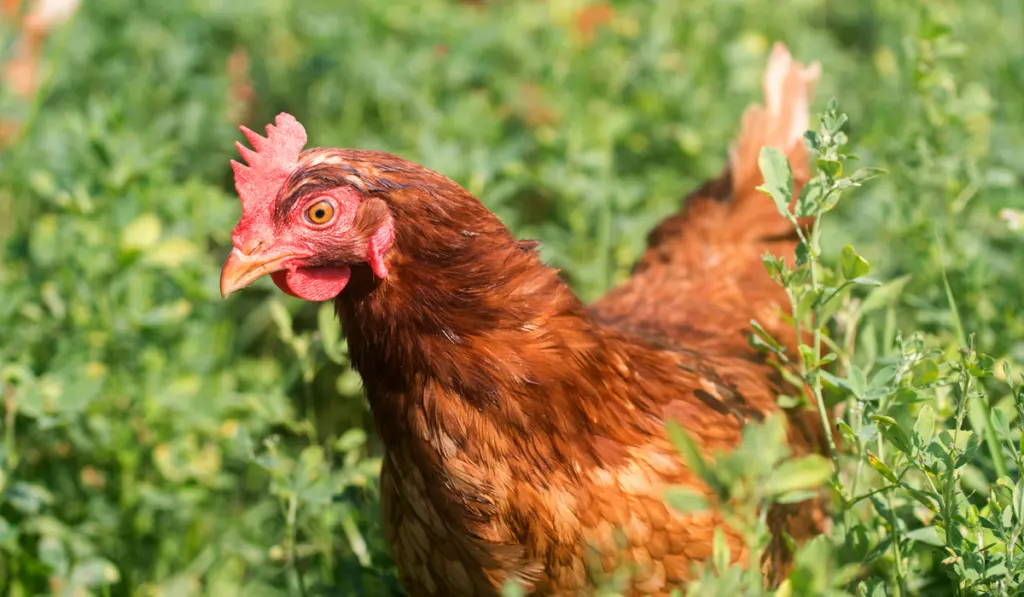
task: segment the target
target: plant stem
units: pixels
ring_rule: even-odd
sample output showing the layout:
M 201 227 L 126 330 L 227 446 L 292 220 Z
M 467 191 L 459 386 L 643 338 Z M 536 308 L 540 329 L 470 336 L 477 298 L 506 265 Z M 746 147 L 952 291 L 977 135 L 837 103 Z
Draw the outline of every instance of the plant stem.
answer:
M 306 597 L 308 593 L 306 588 L 303 575 L 301 571 L 298 567 L 297 540 L 297 534 L 296 525 L 298 505 L 298 497 L 293 491 L 289 496 L 287 517 L 286 520 L 289 545 L 289 565 L 295 576 L 296 582 L 301 596 Z
M 811 386 L 830 452 L 837 480 L 840 472 L 840 466 L 837 447 L 833 435 L 822 393 L 820 376 L 816 371 L 811 380 Z M 812 289 L 817 297 L 819 290 L 819 283 L 817 269 L 821 220 L 823 216 L 823 212 L 819 210 L 815 217 L 811 233 L 812 240 L 808 249 L 811 272 L 811 279 Z M 821 308 L 824 303 L 819 302 L 813 310 L 814 326 L 814 354 L 816 359 L 820 358 L 822 338 Z M 801 341 L 798 330 L 798 342 Z
M 901 597 L 907 597 L 909 594 L 907 586 L 903 559 L 902 557 L 900 535 L 894 510 L 893 495 L 893 487 L 891 486 L 885 491 L 887 510 L 887 517 L 891 528 L 892 536 L 892 545 L 896 569 L 897 581 L 900 587 L 900 593 Z M 885 446 L 883 437 L 880 433 L 877 437 L 877 448 L 879 458 L 884 459 L 884 450 Z
M 814 395 L 817 408 L 827 440 L 836 474 L 838 476 L 840 469 L 837 449 L 828 419 L 821 388 L 820 377 L 816 372 L 812 380 L 808 380 L 808 369 L 801 352 L 801 363 L 806 383 L 810 386 Z M 808 240 L 797 222 L 792 220 L 799 238 L 807 247 L 812 289 L 817 296 L 820 287 L 816 265 L 819 257 L 820 231 L 821 220 L 824 212 L 820 208 L 814 217 L 814 222 L 811 229 L 811 238 Z M 825 301 L 818 301 L 813 311 L 814 335 L 814 349 L 815 359 L 820 358 L 821 345 L 822 341 L 820 307 Z M 800 320 L 798 316 L 798 301 L 787 288 L 793 310 L 793 315 L 798 345 L 803 343 Z M 833 191 L 825 194 L 826 199 Z
M 952 436 L 953 440 L 950 449 L 950 460 L 952 464 L 952 470 L 948 471 L 945 479 L 944 496 L 942 507 L 946 545 L 951 546 L 956 545 L 953 535 L 955 500 L 955 491 L 957 479 L 956 470 L 956 465 L 958 458 L 957 442 L 960 428 L 962 427 L 966 412 L 972 378 L 963 365 L 961 371 L 961 381 L 962 391 L 957 408 L 956 418 Z
M 12 474 L 17 463 L 15 437 L 15 423 L 17 406 L 14 394 L 14 387 L 9 383 L 4 383 L 4 390 L 3 402 L 4 410 L 4 445 L 6 461 L 3 466 L 7 469 L 8 474 Z M 0 489 L 4 489 L 1 484 Z

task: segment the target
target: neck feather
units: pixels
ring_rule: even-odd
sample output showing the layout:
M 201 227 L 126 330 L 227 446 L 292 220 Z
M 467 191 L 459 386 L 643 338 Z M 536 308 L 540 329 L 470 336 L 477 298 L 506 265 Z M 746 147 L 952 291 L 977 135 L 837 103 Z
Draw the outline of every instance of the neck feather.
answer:
M 351 284 L 335 303 L 347 336 L 353 365 L 361 374 L 376 421 L 385 442 L 393 444 L 414 436 L 430 436 L 430 429 L 440 429 L 458 445 L 472 435 L 518 435 L 526 443 L 533 436 L 572 438 L 615 437 L 627 429 L 637 430 L 654 421 L 632 400 L 635 351 L 624 350 L 622 338 L 595 326 L 583 304 L 553 270 L 544 266 L 530 244 L 518 243 L 503 224 L 467 193 L 462 205 L 432 204 L 415 211 L 404 205 L 394 206 L 396 234 L 389 260 L 390 274 L 386 280 L 375 279 L 367 268 L 354 268 Z M 580 461 L 580 449 L 567 447 L 565 457 Z M 637 420 L 636 426 L 622 426 L 627 420 Z M 448 215 L 457 208 L 458 218 Z

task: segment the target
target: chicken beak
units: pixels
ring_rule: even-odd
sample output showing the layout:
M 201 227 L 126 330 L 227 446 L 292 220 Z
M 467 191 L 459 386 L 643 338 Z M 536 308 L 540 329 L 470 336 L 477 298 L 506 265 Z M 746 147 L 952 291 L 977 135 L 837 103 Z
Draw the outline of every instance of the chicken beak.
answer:
M 295 257 L 294 253 L 277 250 L 260 251 L 247 255 L 236 247 L 230 253 L 222 269 L 220 280 L 220 292 L 224 299 L 240 289 L 244 288 L 263 276 L 285 269 L 284 263 Z

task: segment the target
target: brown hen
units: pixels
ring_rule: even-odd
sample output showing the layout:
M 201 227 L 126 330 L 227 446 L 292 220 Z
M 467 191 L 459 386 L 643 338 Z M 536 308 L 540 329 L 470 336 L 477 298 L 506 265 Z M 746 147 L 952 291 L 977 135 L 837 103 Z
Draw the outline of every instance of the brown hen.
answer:
M 747 343 L 750 319 L 756 319 L 792 350 L 796 336 L 779 314 L 787 298 L 765 272 L 759 257 L 768 250 L 792 261 L 796 235 L 768 198 L 754 189 L 761 181 L 756 157 L 764 144 L 786 152 L 799 188 L 810 176 L 802 139 L 818 67 L 800 67 L 780 44 L 773 51 L 765 78 L 765 105 L 748 108 L 726 170 L 687 198 L 684 210 L 657 226 L 631 279 L 588 308 L 538 256 L 532 243 L 521 243 L 475 197 L 442 175 L 383 152 L 320 148 L 302 151 L 306 133 L 292 117 L 282 114 L 266 139 L 244 129 L 256 152 L 238 145 L 248 165 L 233 164 L 244 209 L 220 283 L 224 297 L 269 272 L 282 291 L 309 300 L 333 300 L 347 336 L 352 363 L 361 376 L 386 453 L 381 482 L 385 526 L 402 582 L 412 597 L 497 595 L 504 582 L 517 578 L 534 595 L 586 594 L 596 573 L 631 565 L 630 595 L 667 595 L 710 556 L 714 528 L 725 525 L 715 513 L 681 514 L 669 510 L 661 499 L 667 483 L 708 489 L 683 463 L 666 438 L 665 421 L 676 419 L 708 454 L 737 445 L 744 424 L 775 412 L 783 381 Z M 824 520 L 817 499 L 775 510 L 770 517 L 775 538 L 768 557 L 775 578 L 789 566 L 782 530 L 801 541 L 819 532 Z M 807 410 L 786 411 L 793 453 L 826 452 L 818 416 Z M 734 559 L 745 557 L 739 536 L 725 528 Z

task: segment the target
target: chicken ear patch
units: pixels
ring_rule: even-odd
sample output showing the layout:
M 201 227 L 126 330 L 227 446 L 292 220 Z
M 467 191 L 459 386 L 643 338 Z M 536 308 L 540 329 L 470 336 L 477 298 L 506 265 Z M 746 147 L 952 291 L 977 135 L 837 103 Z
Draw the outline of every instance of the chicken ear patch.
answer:
M 385 255 L 391 246 L 394 239 L 394 223 L 391 217 L 388 215 L 384 222 L 377 230 L 369 240 L 367 244 L 367 255 L 366 260 L 369 265 L 376 276 L 381 279 L 387 278 L 389 273 L 389 269 L 385 259 Z

